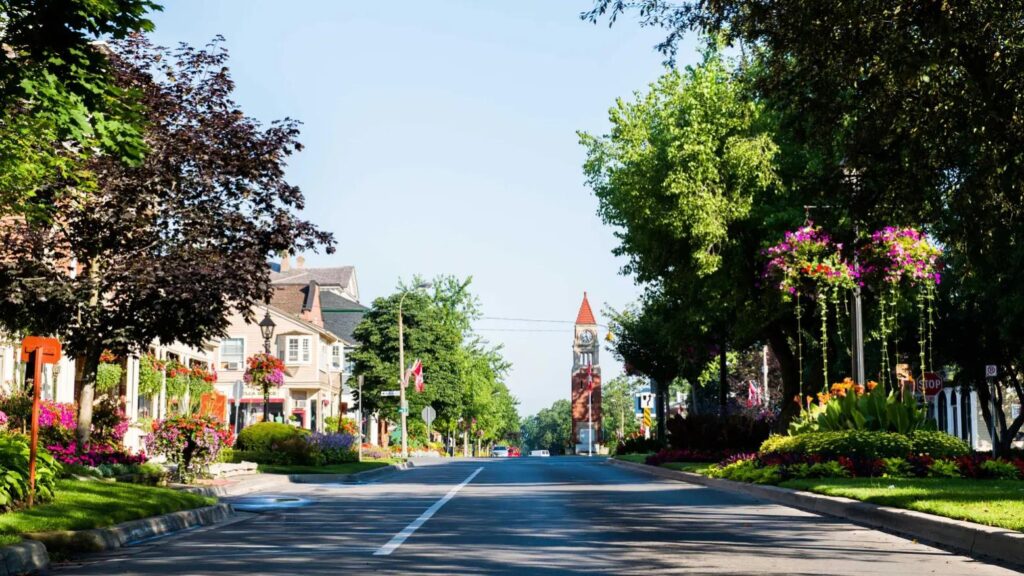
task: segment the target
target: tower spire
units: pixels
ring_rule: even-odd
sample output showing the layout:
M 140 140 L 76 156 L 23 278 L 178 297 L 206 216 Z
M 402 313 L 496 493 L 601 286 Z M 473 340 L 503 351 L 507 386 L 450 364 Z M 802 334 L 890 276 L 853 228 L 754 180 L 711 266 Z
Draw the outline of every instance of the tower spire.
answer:
M 592 324 L 596 324 L 596 320 L 589 303 L 586 292 L 584 292 L 583 299 L 577 316 L 576 323 L 577 325 Z

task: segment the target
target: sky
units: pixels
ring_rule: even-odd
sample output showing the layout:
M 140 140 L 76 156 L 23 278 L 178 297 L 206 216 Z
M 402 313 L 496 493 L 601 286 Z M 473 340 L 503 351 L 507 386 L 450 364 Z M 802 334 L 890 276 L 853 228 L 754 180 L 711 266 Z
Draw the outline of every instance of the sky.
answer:
M 637 299 L 641 290 L 619 272 L 624 260 L 614 257 L 615 233 L 597 216 L 597 201 L 584 182 L 577 130 L 603 135 L 608 129 L 607 112 L 618 97 L 629 97 L 663 73 L 662 56 L 652 48 L 664 35 L 624 17 L 614 28 L 582 22 L 578 14 L 592 6 L 589 0 L 444 1 L 268 0 L 167 0 L 164 11 L 153 16 L 157 44 L 204 44 L 218 34 L 225 37 L 240 109 L 265 123 L 287 116 L 302 121 L 303 150 L 289 162 L 288 180 L 302 189 L 307 201 L 302 216 L 336 235 L 336 254 L 305 254 L 308 266 L 355 265 L 363 304 L 392 292 L 401 278 L 447 274 L 471 278 L 485 318 L 474 324 L 479 334 L 502 350 L 514 367 L 506 380 L 524 416 L 569 396 L 573 323 L 585 290 L 601 324 L 606 305 L 618 309 Z M 600 360 L 605 381 L 622 372 L 609 351 L 602 351 Z M 695 61 L 695 50 L 688 46 L 678 55 L 681 66 Z M 520 318 L 562 322 L 518 322 L 494 318 Z

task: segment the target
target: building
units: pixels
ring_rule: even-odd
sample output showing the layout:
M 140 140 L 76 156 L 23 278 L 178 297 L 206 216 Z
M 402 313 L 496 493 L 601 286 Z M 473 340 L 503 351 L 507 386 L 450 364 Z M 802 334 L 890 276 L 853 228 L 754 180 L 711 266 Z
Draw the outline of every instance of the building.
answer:
M 571 377 L 572 435 L 576 453 L 582 453 L 599 450 L 602 443 L 601 432 L 601 373 L 599 357 L 598 325 L 589 303 L 585 292 L 575 323 L 573 346 L 573 361 Z
M 975 450 L 986 452 L 992 450 L 992 434 L 985 421 L 977 392 L 973 390 L 965 390 L 960 387 L 948 386 L 941 389 L 929 403 L 929 416 L 935 419 L 938 429 L 965 440 Z M 1003 411 L 1009 423 L 1020 414 L 1021 401 L 1010 391 L 1004 401 Z M 1016 436 L 1014 447 L 1024 449 L 1024 430 Z

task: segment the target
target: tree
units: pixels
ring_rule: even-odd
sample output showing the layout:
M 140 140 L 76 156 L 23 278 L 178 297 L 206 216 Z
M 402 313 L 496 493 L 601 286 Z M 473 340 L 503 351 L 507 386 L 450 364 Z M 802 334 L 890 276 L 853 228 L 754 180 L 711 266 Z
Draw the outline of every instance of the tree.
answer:
M 626 375 L 620 375 L 602 385 L 602 407 L 604 428 L 602 437 L 608 439 L 615 438 L 619 441 L 633 434 L 639 430 L 639 423 L 636 417 L 634 403 L 635 395 L 645 384 L 644 380 Z
M 524 418 L 521 427 L 521 435 L 525 450 L 547 450 L 553 454 L 562 454 L 569 450 L 572 442 L 571 425 L 571 403 L 565 399 L 561 399 L 554 402 L 551 407 L 540 410 L 536 415 Z
M 947 271 L 937 333 L 946 361 L 961 367 L 957 383 L 976 389 L 987 421 L 1000 429 L 1003 449 L 1024 423 L 1024 415 L 1004 426 L 1005 415 L 991 414 L 982 364 L 1005 365 L 999 385 L 1016 389 L 1024 359 L 1024 300 L 1019 296 L 1024 264 L 1018 239 L 1024 232 L 1024 217 L 1017 208 L 1024 199 L 1024 160 L 1019 153 L 1024 136 L 1024 121 L 1018 113 L 1024 101 L 1024 7 L 994 2 L 959 2 L 924 5 L 912 2 L 808 3 L 796 1 L 732 0 L 710 3 L 694 2 L 598 0 L 585 17 L 593 20 L 637 9 L 644 24 L 664 26 L 668 35 L 660 47 L 671 58 L 680 39 L 690 30 L 723 37 L 748 49 L 754 59 L 752 85 L 755 95 L 779 120 L 779 129 L 811 159 L 803 183 L 829 192 L 829 204 L 843 208 L 847 221 L 869 227 L 890 224 L 923 225 L 946 250 Z
M 132 165 L 140 162 L 145 150 L 141 128 L 143 113 L 133 90 L 117 83 L 105 50 L 93 43 L 102 39 L 121 39 L 130 33 L 152 30 L 153 25 L 144 15 L 161 7 L 149 0 L 123 0 L 44 2 L 25 0 L 0 0 L 0 135 L 0 215 L 14 212 L 35 216 L 51 216 L 54 205 L 45 201 L 49 194 L 71 191 L 69 185 L 81 191 L 95 187 L 94 175 L 80 164 L 98 153 L 122 159 Z
M 83 359 L 78 432 L 83 444 L 88 441 L 97 365 L 104 348 L 118 355 L 141 349 L 157 340 L 199 346 L 225 332 L 228 314 L 238 312 L 249 318 L 254 305 L 270 297 L 268 256 L 285 251 L 311 250 L 325 245 L 332 252 L 333 237 L 293 214 L 304 206 L 302 193 L 284 179 L 285 160 L 299 148 L 297 123 L 287 119 L 265 127 L 243 114 L 230 97 L 233 86 L 226 64 L 228 56 L 218 40 L 202 50 L 183 45 L 175 50 L 156 48 L 140 35 L 117 45 L 111 62 L 120 87 L 140 93 L 146 112 L 148 153 L 140 166 L 129 166 L 112 156 L 96 157 L 89 163 L 99 186 L 93 193 L 49 197 L 59 217 L 50 222 L 32 219 L 8 219 L 0 232 L 0 317 L 7 328 L 60 336 L 68 352 Z

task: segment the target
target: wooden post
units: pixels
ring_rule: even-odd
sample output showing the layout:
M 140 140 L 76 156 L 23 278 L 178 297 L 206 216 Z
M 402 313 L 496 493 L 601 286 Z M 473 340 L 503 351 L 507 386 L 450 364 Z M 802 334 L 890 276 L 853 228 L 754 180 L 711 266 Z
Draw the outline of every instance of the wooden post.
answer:
M 42 356 L 44 351 L 40 348 L 36 348 L 32 353 L 33 375 L 33 399 L 31 417 L 30 453 L 29 470 L 29 484 L 28 507 L 32 507 L 34 503 L 36 472 L 36 462 L 38 446 L 40 405 L 40 398 L 42 371 Z

